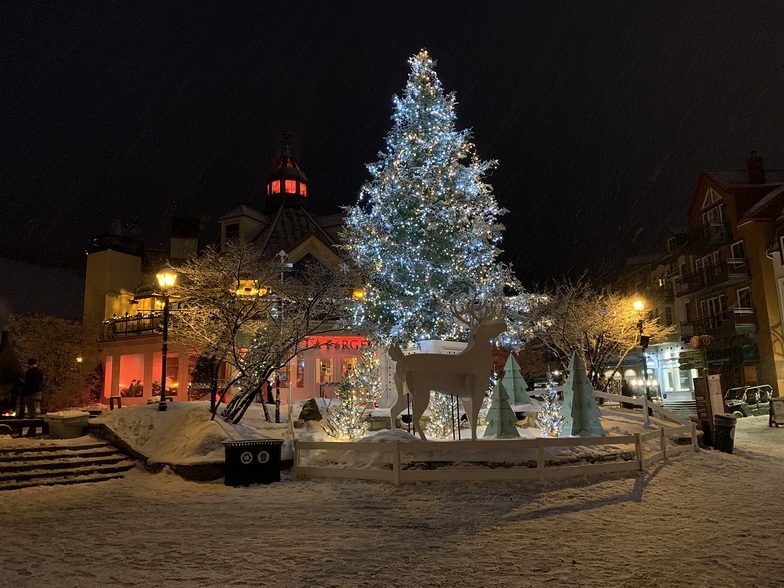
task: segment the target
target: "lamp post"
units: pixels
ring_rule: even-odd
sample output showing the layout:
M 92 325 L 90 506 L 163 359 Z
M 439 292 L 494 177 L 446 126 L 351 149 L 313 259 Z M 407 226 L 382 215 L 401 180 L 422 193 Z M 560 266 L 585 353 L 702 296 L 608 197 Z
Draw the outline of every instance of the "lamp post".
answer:
M 159 411 L 167 411 L 166 392 L 167 362 L 168 346 L 168 328 L 170 309 L 170 303 L 168 291 L 175 284 L 177 277 L 176 273 L 167 261 L 164 266 L 156 275 L 159 285 L 164 295 L 163 324 L 162 347 L 162 369 L 160 398 L 158 406 Z
M 645 300 L 639 299 L 634 301 L 633 305 L 635 310 L 640 318 L 638 322 L 639 340 L 642 351 L 643 371 L 645 390 L 646 399 L 650 401 L 650 393 L 648 376 L 646 351 L 649 341 L 649 337 L 644 336 L 644 317 L 646 312 L 645 309 Z

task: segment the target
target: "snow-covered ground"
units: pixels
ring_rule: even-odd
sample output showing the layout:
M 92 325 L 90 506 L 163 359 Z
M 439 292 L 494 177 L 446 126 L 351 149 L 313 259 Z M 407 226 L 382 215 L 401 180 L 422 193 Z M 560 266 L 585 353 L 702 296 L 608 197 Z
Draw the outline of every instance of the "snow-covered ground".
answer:
M 639 474 L 598 476 L 554 483 L 506 482 L 453 482 L 401 485 L 355 481 L 291 481 L 284 471 L 282 483 L 246 487 L 226 487 L 221 480 L 206 483 L 188 482 L 165 470 L 157 475 L 135 469 L 122 480 L 73 486 L 24 489 L 3 493 L 0 509 L 2 546 L 0 585 L 20 587 L 157 586 L 385 587 L 394 586 L 577 586 L 581 587 L 720 586 L 782 586 L 784 577 L 781 549 L 784 515 L 784 429 L 768 429 L 766 416 L 738 420 L 733 455 L 707 450 L 682 455 Z M 170 463 L 222 458 L 222 438 L 289 437 L 288 424 L 267 424 L 253 412 L 239 429 L 192 414 L 181 403 L 164 412 L 122 409 L 102 417 L 151 458 Z M 631 431 L 640 415 L 613 414 L 618 432 Z

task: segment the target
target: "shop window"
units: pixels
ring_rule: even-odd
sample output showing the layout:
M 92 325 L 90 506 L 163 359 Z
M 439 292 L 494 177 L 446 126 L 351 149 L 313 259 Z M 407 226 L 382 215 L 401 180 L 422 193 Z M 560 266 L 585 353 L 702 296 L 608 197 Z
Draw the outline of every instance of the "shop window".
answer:
M 144 363 L 144 354 L 128 354 L 120 356 L 119 392 L 121 396 L 128 397 L 139 397 L 143 396 L 144 384 L 143 385 Z
M 304 377 L 305 363 L 303 354 L 298 354 L 296 360 L 296 375 L 295 388 L 304 388 Z
M 177 354 L 167 353 L 167 359 L 165 383 L 166 396 L 178 396 L 179 388 L 178 374 L 179 372 L 179 357 Z M 162 354 L 158 352 L 153 354 L 153 371 L 152 396 L 159 396 L 161 389 Z
M 317 376 L 319 384 L 323 383 L 332 382 L 333 372 L 331 359 L 319 359 L 317 363 L 318 365 L 318 372 Z
M 344 376 L 348 375 L 349 376 L 353 375 L 356 366 L 357 358 L 355 357 L 351 357 L 349 358 L 343 358 L 341 361 L 341 374 Z
M 104 392 L 103 394 L 105 398 L 109 398 L 111 396 L 112 384 L 112 373 L 113 357 L 109 356 L 105 358 L 104 381 Z
M 285 180 L 285 192 L 288 194 L 296 194 L 297 192 L 296 184 L 296 180 Z

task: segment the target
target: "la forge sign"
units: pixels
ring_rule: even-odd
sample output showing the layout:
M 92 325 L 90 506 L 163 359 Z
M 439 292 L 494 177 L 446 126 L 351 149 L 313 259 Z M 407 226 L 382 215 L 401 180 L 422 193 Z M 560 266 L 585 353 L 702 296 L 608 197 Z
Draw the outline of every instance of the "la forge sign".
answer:
M 304 344 L 307 349 L 345 350 L 358 350 L 369 345 L 368 341 L 361 337 L 334 337 L 318 336 L 316 337 L 309 337 L 304 340 Z

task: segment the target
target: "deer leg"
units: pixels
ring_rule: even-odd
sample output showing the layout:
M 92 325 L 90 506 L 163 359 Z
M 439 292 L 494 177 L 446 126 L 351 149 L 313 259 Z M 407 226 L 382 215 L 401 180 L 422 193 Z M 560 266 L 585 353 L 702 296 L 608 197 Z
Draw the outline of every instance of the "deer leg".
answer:
M 473 441 L 477 439 L 476 431 L 478 422 L 478 416 L 479 410 L 482 404 L 483 396 L 479 396 L 476 391 L 476 376 L 470 373 L 466 378 L 465 384 L 466 386 L 466 395 L 463 399 L 464 406 L 469 422 L 471 429 L 471 437 Z
M 403 382 L 396 374 L 395 379 L 396 386 L 398 393 L 398 397 L 396 402 L 390 410 L 390 417 L 392 430 L 396 428 L 396 419 L 407 405 L 407 396 L 404 390 Z
M 421 425 L 420 420 L 429 402 L 429 389 L 422 392 L 417 388 L 413 373 L 409 372 L 406 378 L 406 384 L 412 399 L 413 406 L 412 413 L 412 422 L 416 431 L 424 442 L 427 439 Z

